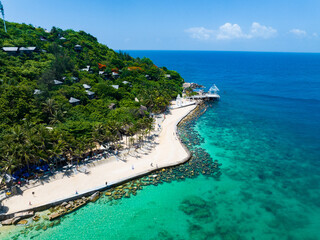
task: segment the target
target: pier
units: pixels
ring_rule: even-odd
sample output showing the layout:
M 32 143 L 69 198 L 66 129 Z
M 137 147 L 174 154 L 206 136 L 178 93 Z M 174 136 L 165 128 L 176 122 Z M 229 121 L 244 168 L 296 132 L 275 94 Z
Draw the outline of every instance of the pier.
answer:
M 219 90 L 215 84 L 209 89 L 209 91 L 208 92 L 204 92 L 201 90 L 198 95 L 196 95 L 188 97 L 186 98 L 194 101 L 198 100 L 209 101 L 219 100 L 220 98 L 220 94 L 219 96 L 217 92 L 219 91 Z

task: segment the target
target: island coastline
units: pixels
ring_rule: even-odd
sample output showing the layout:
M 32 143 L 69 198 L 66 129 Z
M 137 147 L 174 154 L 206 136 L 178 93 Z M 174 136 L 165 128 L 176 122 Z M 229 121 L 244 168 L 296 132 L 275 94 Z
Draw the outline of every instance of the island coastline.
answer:
M 112 169 L 111 165 L 115 168 L 117 163 L 123 162 L 109 163 L 107 162 L 89 169 L 93 172 L 89 176 L 82 174 L 77 174 L 68 178 L 52 181 L 25 191 L 24 195 L 14 196 L 3 201 L 3 205 L 8 207 L 7 218 L 11 217 L 14 213 L 31 210 L 36 211 L 40 211 L 59 204 L 63 202 L 80 198 L 91 194 L 97 191 L 101 191 L 130 180 L 160 169 L 170 167 L 184 163 L 190 159 L 191 154 L 187 147 L 182 143 L 177 133 L 177 125 L 196 109 L 196 105 L 191 105 L 180 108 L 171 110 L 166 119 L 163 123 L 162 130 L 156 141 L 159 145 L 153 148 L 151 152 L 139 159 L 128 159 L 118 171 L 110 177 L 103 177 L 102 172 Z M 171 145 L 171 151 L 161 151 L 170 145 Z M 65 194 L 68 190 L 74 194 Z M 32 208 L 28 204 L 32 199 Z M 56 200 L 50 201 L 49 197 Z M 108 179 L 102 182 L 102 178 Z M 97 169 L 101 174 L 96 173 Z M 178 151 L 174 148 L 178 146 Z M 62 187 L 65 191 L 60 191 Z M 55 195 L 51 193 L 57 191 Z M 170 144 L 166 140 L 170 142 L 175 144 Z M 32 192 L 36 193 L 33 196 Z M 99 184 L 96 183 L 100 180 Z M 107 185 L 104 183 L 107 181 Z M 98 181 L 93 180 L 94 178 Z

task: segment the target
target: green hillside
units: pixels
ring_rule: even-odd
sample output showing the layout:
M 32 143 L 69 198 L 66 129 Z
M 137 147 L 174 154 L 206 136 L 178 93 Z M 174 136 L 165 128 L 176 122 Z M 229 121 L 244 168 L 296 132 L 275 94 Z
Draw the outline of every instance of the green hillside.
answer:
M 83 153 L 104 142 L 115 143 L 124 135 L 130 136 L 137 133 L 144 133 L 151 128 L 152 119 L 148 114 L 152 112 L 157 113 L 163 111 L 171 99 L 181 93 L 183 80 L 177 72 L 155 66 L 149 58 L 133 58 L 125 53 L 118 53 L 98 42 L 96 38 L 83 31 L 64 30 L 53 27 L 50 32 L 30 25 L 7 22 L 7 33 L 0 27 L 0 162 L 1 172 L 9 172 L 17 168 L 37 162 L 41 159 L 51 161 L 58 156 L 64 156 L 68 159 L 74 158 L 80 159 Z

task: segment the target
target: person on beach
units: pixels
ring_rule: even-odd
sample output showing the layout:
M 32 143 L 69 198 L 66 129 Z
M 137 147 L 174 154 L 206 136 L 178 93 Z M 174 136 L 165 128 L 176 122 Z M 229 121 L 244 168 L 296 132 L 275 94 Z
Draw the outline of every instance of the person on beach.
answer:
M 29 201 L 29 205 L 32 205 L 31 202 L 32 201 Z
M 132 165 L 132 170 L 134 170 L 134 165 Z
M 78 195 L 77 189 L 76 191 L 76 195 Z
M 149 164 L 152 166 L 150 167 L 153 167 L 153 163 Z

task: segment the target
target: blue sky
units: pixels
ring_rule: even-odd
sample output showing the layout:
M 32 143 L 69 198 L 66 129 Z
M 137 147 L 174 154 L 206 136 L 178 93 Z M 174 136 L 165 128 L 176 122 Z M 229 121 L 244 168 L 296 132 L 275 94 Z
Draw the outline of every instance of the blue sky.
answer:
M 4 6 L 6 20 L 15 22 L 31 24 L 49 29 L 54 26 L 64 29 L 84 30 L 97 37 L 99 41 L 116 50 L 121 49 L 129 50 L 133 49 L 152 50 L 215 50 L 238 51 L 270 51 L 293 52 L 320 52 L 320 0 L 257 0 L 253 1 L 249 0 L 163 0 L 159 1 L 145 0 L 120 0 L 116 1 L 102 0 L 83 1 L 79 0 L 1 0 Z

